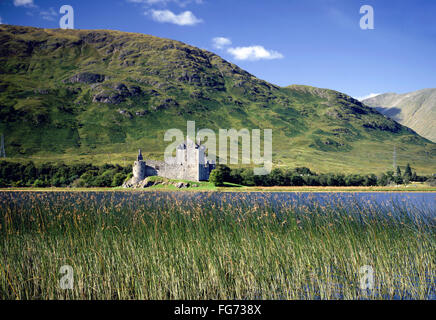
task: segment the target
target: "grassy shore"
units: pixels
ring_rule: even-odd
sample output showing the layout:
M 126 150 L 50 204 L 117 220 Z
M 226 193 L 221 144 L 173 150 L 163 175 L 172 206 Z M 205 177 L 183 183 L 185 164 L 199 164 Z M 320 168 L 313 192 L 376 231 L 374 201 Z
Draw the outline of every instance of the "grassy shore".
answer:
M 191 187 L 180 189 L 172 185 L 159 185 L 141 189 L 127 189 L 119 187 L 115 188 L 43 188 L 0 188 L 0 191 L 7 192 L 138 192 L 161 191 L 179 191 L 202 192 L 210 192 L 214 191 L 225 192 L 334 192 L 418 192 L 436 192 L 436 188 L 425 184 L 417 184 L 405 186 L 364 187 L 314 187 L 308 186 L 294 187 L 290 186 L 268 187 L 249 187 L 230 184 L 226 184 L 222 187 L 216 187 L 212 184 L 207 182 L 196 183 L 199 187 Z
M 0 192 L 0 299 L 316 299 L 359 299 L 363 298 L 386 299 L 435 299 L 436 260 L 435 219 L 418 208 L 409 217 L 405 203 L 397 203 L 392 206 L 362 205 L 356 202 L 333 201 L 322 205 L 297 196 L 294 200 L 284 202 L 269 200 L 261 195 L 202 193 L 197 194 L 168 192 L 77 192 L 55 192 L 43 193 L 21 192 Z M 360 289 L 360 268 L 366 264 L 374 268 L 374 290 L 366 292 Z M 74 270 L 74 290 L 62 290 L 59 285 L 60 267 L 69 264 Z
M 436 192 L 436 187 L 432 187 L 424 184 L 414 184 L 416 185 L 402 186 L 394 186 L 372 187 L 368 187 L 364 186 L 360 187 L 318 187 L 308 186 L 294 187 L 290 186 L 264 187 L 222 187 L 218 188 L 219 191 L 230 192 L 299 192 Z

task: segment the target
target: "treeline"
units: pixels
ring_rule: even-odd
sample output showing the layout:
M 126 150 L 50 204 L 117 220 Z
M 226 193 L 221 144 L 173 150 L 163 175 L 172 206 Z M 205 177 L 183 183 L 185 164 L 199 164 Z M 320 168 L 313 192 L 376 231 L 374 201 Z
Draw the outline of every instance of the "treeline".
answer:
M 247 186 L 386 186 L 392 184 L 407 184 L 413 181 L 420 182 L 426 181 L 430 177 L 419 176 L 414 172 L 408 163 L 403 174 L 398 166 L 397 172 L 389 171 L 378 176 L 374 174 L 360 175 L 362 174 L 337 174 L 333 173 L 319 174 L 313 172 L 308 168 L 303 167 L 287 170 L 277 169 L 273 169 L 269 175 L 260 176 L 254 174 L 253 169 L 232 169 L 223 165 L 219 165 L 211 174 L 210 181 L 219 186 L 226 182 Z
M 32 162 L 24 163 L 26 164 L 4 161 L 0 161 L 0 187 L 114 187 L 121 186 L 125 179 L 131 175 L 132 167 L 124 167 L 117 165 L 108 165 L 97 166 L 90 164 L 76 164 L 72 165 L 48 163 L 37 166 Z
M 253 169 L 247 168 L 243 169 L 239 168 L 232 169 L 220 164 L 211 174 L 210 181 L 217 185 L 221 185 L 225 182 L 248 186 L 386 186 L 392 184 L 407 184 L 413 181 L 419 182 L 430 181 L 433 177 L 418 176 L 408 164 L 403 173 L 398 166 L 396 173 L 389 171 L 380 175 L 370 174 L 366 175 L 354 174 L 345 175 L 332 173 L 322 174 L 313 173 L 309 168 L 303 167 L 285 170 L 281 169 L 275 169 L 268 175 L 260 176 L 254 174 Z M 90 164 L 75 164 L 71 165 L 48 163 L 37 166 L 32 162 L 22 163 L 0 161 L 0 187 L 120 187 L 124 181 L 132 176 L 132 166 L 123 167 L 119 165 L 108 165 L 97 166 Z

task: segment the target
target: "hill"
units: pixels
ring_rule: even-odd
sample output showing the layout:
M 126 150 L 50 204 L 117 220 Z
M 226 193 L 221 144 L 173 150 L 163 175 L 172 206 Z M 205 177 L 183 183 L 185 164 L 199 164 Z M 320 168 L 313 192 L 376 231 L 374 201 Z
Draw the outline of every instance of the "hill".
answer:
M 380 112 L 400 123 L 415 130 L 420 135 L 436 143 L 436 88 L 432 89 L 425 89 L 404 94 L 388 93 L 382 94 L 363 101 L 366 105 L 376 108 Z
M 186 120 L 195 120 L 198 128 L 220 129 L 273 128 L 273 161 L 276 166 L 306 166 L 321 172 L 381 172 L 392 167 L 392 152 L 395 144 L 399 164 L 404 166 L 408 162 L 423 173 L 436 172 L 436 145 L 403 126 L 349 96 L 332 90 L 301 86 L 279 87 L 257 78 L 213 53 L 176 41 L 147 35 L 103 30 L 64 30 L 0 25 L 0 132 L 5 133 L 6 153 L 13 160 L 31 159 L 37 162 L 52 161 L 106 163 L 130 163 L 135 157 L 138 147 L 143 150 L 147 158 L 161 159 L 168 143 L 163 140 L 164 132 L 171 128 L 178 128 L 186 132 Z

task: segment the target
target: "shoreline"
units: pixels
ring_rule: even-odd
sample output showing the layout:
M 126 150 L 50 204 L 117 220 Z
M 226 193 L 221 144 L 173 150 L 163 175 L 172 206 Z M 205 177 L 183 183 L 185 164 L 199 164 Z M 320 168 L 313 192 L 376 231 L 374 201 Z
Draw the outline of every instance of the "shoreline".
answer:
M 218 187 L 215 189 L 193 188 L 173 190 L 175 189 L 159 188 L 131 189 L 123 188 L 0 188 L 0 192 L 157 192 L 195 192 L 242 193 L 251 193 L 255 192 L 272 193 L 357 193 L 375 193 L 379 192 L 390 193 L 436 193 L 436 187 L 432 187 L 428 186 L 429 187 Z

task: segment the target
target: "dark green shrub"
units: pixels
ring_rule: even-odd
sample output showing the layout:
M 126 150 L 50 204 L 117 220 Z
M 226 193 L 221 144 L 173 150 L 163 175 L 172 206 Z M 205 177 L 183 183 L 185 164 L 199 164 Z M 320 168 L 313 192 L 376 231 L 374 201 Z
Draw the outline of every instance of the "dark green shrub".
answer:
M 216 186 L 222 186 L 224 182 L 224 177 L 223 172 L 217 169 L 214 169 L 210 174 L 209 178 L 209 182 L 213 183 Z

